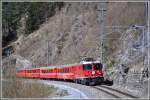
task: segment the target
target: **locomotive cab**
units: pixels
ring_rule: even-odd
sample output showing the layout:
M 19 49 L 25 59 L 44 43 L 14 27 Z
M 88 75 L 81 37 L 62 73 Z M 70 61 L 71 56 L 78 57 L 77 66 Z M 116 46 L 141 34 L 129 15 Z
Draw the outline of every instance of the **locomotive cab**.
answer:
M 102 64 L 100 63 L 93 63 L 94 68 L 93 73 L 94 74 L 98 75 L 99 76 L 103 76 L 102 69 Z

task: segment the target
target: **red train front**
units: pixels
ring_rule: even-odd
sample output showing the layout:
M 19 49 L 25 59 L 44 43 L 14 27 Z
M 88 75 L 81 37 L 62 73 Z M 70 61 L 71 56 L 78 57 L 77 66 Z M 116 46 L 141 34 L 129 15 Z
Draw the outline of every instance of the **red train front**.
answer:
M 76 82 L 83 84 L 90 85 L 100 83 L 102 83 L 104 78 L 103 77 L 102 68 L 102 64 L 98 62 L 84 62 L 83 61 L 81 70 L 77 70 L 77 73 L 74 75 L 78 76 L 76 78 Z M 78 77 L 79 76 L 81 77 Z

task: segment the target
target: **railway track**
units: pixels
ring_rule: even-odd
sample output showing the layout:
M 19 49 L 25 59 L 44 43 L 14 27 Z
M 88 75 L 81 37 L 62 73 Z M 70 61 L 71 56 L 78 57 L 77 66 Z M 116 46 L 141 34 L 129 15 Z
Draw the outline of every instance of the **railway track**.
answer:
M 108 86 L 102 85 L 98 86 L 100 85 L 96 86 L 88 86 L 74 83 L 74 82 L 58 81 L 52 80 L 54 81 L 44 80 L 38 80 L 41 82 L 45 82 L 51 84 L 49 83 L 68 86 L 76 89 L 82 92 L 89 98 L 93 98 L 96 99 L 94 98 L 102 99 L 106 98 L 107 99 L 114 99 L 112 98 L 116 99 L 114 98 L 123 99 L 128 99 L 139 98 L 137 97 L 136 97 L 128 93 L 123 92 L 115 89 Z
M 109 95 L 110 95 L 115 98 L 138 98 L 130 94 L 117 90 L 110 87 L 104 86 L 94 86 L 93 88 L 103 92 Z
M 93 88 L 103 92 L 114 97 L 115 98 L 120 98 L 120 97 L 116 95 L 105 90 L 95 86 Z

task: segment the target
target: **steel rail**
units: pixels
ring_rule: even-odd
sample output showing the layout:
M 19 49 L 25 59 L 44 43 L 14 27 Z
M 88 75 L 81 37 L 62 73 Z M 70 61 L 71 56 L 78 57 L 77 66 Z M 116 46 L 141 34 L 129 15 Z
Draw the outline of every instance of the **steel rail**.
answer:
M 122 94 L 129 97 L 133 98 L 137 98 L 137 97 L 132 95 L 118 90 L 107 86 L 98 86 L 101 87 L 114 91 L 120 93 L 118 94 Z
M 93 88 L 106 93 L 116 98 L 121 98 L 121 97 L 109 92 L 105 90 L 94 86 L 95 87 L 90 86 Z

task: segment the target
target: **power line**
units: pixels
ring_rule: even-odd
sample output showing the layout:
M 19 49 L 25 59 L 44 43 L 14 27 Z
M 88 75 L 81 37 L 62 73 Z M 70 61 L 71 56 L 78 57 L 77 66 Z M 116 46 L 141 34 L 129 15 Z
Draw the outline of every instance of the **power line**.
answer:
M 78 31 L 77 36 L 77 50 L 78 62 L 82 61 L 81 60 L 80 55 L 80 33 Z
M 101 7 L 97 6 L 97 10 L 99 14 L 99 23 L 100 27 L 99 38 L 100 42 L 99 40 L 100 44 L 100 53 L 99 57 L 101 58 L 100 61 L 102 63 L 104 63 L 104 42 L 103 44 L 104 40 L 103 37 L 104 39 L 104 13 L 106 10 L 106 8 L 104 8 L 105 4 L 105 2 L 102 2 L 100 6 Z
M 76 48 L 77 56 L 77 61 L 79 64 L 81 60 L 80 47 L 80 32 L 79 27 L 80 29 L 81 25 L 79 21 L 78 15 L 76 15 L 75 22 L 74 32 L 75 30 L 76 32 L 76 36 L 77 44 Z
M 47 66 L 50 66 L 51 64 L 51 56 L 50 58 L 51 54 L 51 49 L 50 44 L 50 40 L 47 40 Z

